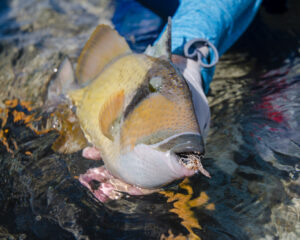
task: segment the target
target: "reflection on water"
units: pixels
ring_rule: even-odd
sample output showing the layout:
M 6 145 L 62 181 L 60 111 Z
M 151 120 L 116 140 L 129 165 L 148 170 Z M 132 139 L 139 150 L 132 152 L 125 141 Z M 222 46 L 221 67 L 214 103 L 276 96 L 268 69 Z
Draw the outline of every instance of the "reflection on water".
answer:
M 299 118 L 300 110 L 299 99 L 300 61 L 296 58 L 289 61 L 282 67 L 254 77 L 246 73 L 241 76 L 225 77 L 217 77 L 212 88 L 212 95 L 224 95 L 223 99 L 211 98 L 212 108 L 214 119 L 211 133 L 208 143 L 207 157 L 212 161 L 214 178 L 208 183 L 214 188 L 208 189 L 207 193 L 216 206 L 216 215 L 220 215 L 220 221 L 226 224 L 233 219 L 238 218 L 238 225 L 242 226 L 248 236 L 252 239 L 263 239 L 276 236 L 282 239 L 299 239 L 299 191 L 294 189 L 299 189 L 299 156 L 300 152 L 299 125 Z M 231 90 L 226 89 L 226 82 L 232 86 Z M 224 222 L 224 216 L 230 216 L 229 221 Z M 236 224 L 235 220 L 228 227 Z M 232 82 L 237 80 L 239 84 Z M 217 205 L 215 201 L 222 203 Z
M 167 202 L 173 202 L 174 208 L 169 211 L 178 215 L 182 220 L 181 224 L 188 230 L 189 234 L 187 237 L 190 239 L 201 239 L 194 233 L 193 229 L 201 230 L 202 229 L 192 209 L 193 208 L 198 208 L 202 207 L 207 210 L 215 210 L 215 207 L 213 203 L 209 203 L 209 198 L 205 192 L 201 192 L 200 195 L 192 199 L 193 194 L 193 190 L 190 184 L 188 179 L 184 179 L 182 183 L 179 184 L 180 189 L 187 191 L 184 194 L 180 193 L 175 193 L 172 191 L 165 191 L 160 193 L 168 197 Z M 168 238 L 162 235 L 161 239 L 170 239 L 171 232 Z M 183 237 L 182 233 L 179 237 Z
M 0 237 L 6 239 L 195 239 L 300 239 L 300 233 L 300 92 L 299 22 L 300 4 L 296 1 L 291 1 L 288 11 L 280 15 L 270 15 L 263 10 L 242 39 L 221 59 L 209 95 L 212 117 L 211 131 L 207 141 L 207 153 L 204 163 L 212 176 L 211 180 L 199 175 L 184 180 L 178 186 L 147 196 L 129 196 L 117 201 L 111 201 L 104 205 L 96 201 L 77 180 L 77 176 L 87 169 L 102 164 L 81 158 L 80 152 L 66 155 L 54 152 L 51 148 L 53 143 L 61 140 L 55 131 L 44 131 L 48 116 L 41 114 L 37 106 L 41 105 L 44 90 L 53 70 L 67 53 L 75 59 L 90 33 L 99 22 L 113 22 L 135 49 L 140 51 L 158 36 L 162 23 L 158 16 L 134 2 L 131 9 L 125 12 L 120 11 L 122 4 L 129 4 L 130 0 L 117 2 L 101 1 L 82 1 L 74 0 L 66 2 L 51 0 L 14 0 L 1 2 L 0 13 L 0 74 L 2 105 L 0 112 Z M 30 106 L 28 102 L 13 100 L 3 100 L 17 98 L 33 101 Z M 145 22 L 136 21 L 145 11 Z M 119 9 L 117 16 L 114 9 Z

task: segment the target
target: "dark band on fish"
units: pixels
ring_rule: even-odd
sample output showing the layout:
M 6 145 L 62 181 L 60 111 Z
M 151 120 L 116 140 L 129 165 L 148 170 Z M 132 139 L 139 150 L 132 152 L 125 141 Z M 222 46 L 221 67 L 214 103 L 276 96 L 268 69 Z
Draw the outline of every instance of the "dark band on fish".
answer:
M 182 88 L 186 84 L 184 80 L 179 81 L 171 80 L 176 78 L 178 74 L 171 64 L 167 60 L 161 59 L 156 59 L 152 58 L 152 66 L 147 72 L 143 82 L 138 88 L 134 96 L 131 101 L 126 108 L 124 115 L 124 119 L 128 118 L 127 117 L 141 101 L 150 95 L 153 91 L 150 85 L 150 80 L 155 77 L 160 77 L 162 80 L 162 86 L 159 92 L 167 96 L 170 88 Z M 170 77 L 171 81 L 167 80 Z
M 127 107 L 126 107 L 124 115 L 124 119 L 128 118 L 127 117 L 141 101 L 145 98 L 150 94 L 150 90 L 147 83 L 146 85 L 145 82 L 137 89 L 136 93 Z
M 135 95 L 134 96 L 131 101 L 128 105 L 125 110 L 124 117 L 125 120 L 127 117 L 141 101 L 147 97 L 151 92 L 149 85 L 149 83 L 150 79 L 155 75 L 153 74 L 158 74 L 157 67 L 158 64 L 155 60 L 153 66 L 151 67 L 146 74 L 146 75 L 143 82 L 142 83 L 138 88 Z

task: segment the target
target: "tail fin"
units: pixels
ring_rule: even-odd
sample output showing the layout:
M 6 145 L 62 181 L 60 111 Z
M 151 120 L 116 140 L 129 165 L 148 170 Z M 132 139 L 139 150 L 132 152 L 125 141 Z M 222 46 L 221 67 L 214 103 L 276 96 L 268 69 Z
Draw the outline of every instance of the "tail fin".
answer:
M 60 65 L 58 70 L 54 76 L 52 78 L 49 83 L 47 93 L 45 104 L 50 109 L 46 109 L 49 111 L 53 110 L 52 108 L 56 107 L 65 97 L 65 96 L 69 90 L 76 88 L 76 85 L 74 73 L 70 60 L 66 57 Z

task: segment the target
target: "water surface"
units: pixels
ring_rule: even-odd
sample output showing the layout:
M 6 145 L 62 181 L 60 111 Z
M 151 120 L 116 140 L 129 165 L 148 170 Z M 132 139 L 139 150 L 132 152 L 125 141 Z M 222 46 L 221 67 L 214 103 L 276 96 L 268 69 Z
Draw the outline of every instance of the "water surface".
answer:
M 130 196 L 104 204 L 98 202 L 77 180 L 77 176 L 88 168 L 101 163 L 83 159 L 80 152 L 69 155 L 57 154 L 50 149 L 58 135 L 56 131 L 37 132 L 43 121 L 38 118 L 36 109 L 42 105 L 45 89 L 52 73 L 67 54 L 75 64 L 80 51 L 91 32 L 100 23 L 112 24 L 124 35 L 133 49 L 140 52 L 157 37 L 164 23 L 157 15 L 133 1 L 84 1 L 74 0 L 66 2 L 55 0 L 3 0 L 0 6 L 0 73 L 2 109 L 0 113 L 1 120 L 0 169 L 0 237 L 6 239 L 221 239 L 300 239 L 300 125 L 300 92 L 299 22 L 300 4 L 296 1 L 290 1 L 287 10 L 279 14 L 269 13 L 263 8 L 249 29 L 232 49 L 222 57 L 213 80 L 209 97 L 212 114 L 211 130 L 207 142 L 207 153 L 204 164 L 212 176 L 211 180 L 199 175 L 186 179 L 182 183 L 164 191 L 147 196 Z M 21 101 L 10 101 L 16 97 Z

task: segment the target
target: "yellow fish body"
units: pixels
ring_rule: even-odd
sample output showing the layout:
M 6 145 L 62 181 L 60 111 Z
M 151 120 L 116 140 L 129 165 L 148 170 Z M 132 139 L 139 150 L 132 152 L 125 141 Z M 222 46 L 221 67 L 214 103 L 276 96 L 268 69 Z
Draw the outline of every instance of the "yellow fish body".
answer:
M 105 25 L 99 25 L 85 46 L 79 58 L 76 71 L 76 77 L 79 84 L 85 87 L 65 93 L 76 107 L 76 113 L 85 136 L 89 142 L 99 149 L 106 168 L 110 171 L 112 175 L 128 183 L 144 188 L 157 188 L 172 181 L 195 173 L 195 168 L 184 165 L 180 154 L 202 154 L 204 150 L 204 145 L 195 114 L 188 86 L 182 76 L 176 69 L 169 59 L 163 57 L 157 58 L 143 54 L 132 53 L 126 42 L 116 31 Z M 63 64 L 67 67 L 61 71 L 61 78 L 68 76 L 74 78 L 70 64 Z

